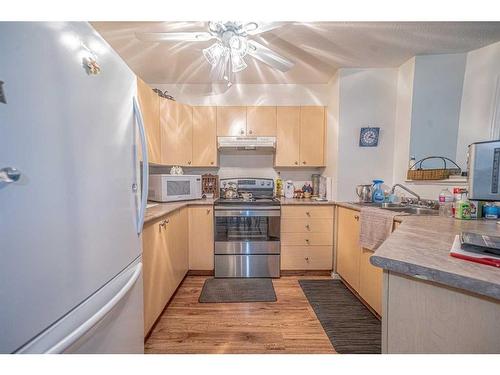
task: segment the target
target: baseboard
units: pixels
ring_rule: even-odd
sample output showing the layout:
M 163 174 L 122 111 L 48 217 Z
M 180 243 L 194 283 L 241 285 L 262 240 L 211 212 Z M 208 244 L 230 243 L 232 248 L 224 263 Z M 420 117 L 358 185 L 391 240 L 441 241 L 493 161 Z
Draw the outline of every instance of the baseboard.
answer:
M 281 272 L 281 276 L 331 276 L 331 270 L 282 270 Z
M 214 276 L 214 270 L 189 270 L 187 274 L 187 276 Z

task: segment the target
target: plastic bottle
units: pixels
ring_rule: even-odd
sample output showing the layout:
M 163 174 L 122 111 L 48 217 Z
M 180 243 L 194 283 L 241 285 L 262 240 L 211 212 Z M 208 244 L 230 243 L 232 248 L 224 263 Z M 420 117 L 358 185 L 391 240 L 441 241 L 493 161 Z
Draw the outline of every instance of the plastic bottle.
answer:
M 454 198 L 453 194 L 446 188 L 442 189 L 439 195 L 439 215 L 442 216 L 447 217 L 451 217 L 452 215 L 452 210 L 453 206 Z
M 372 200 L 373 202 L 377 202 L 379 203 L 384 202 L 385 198 L 385 195 L 383 190 L 382 189 L 383 180 L 373 180 L 373 185 Z
M 455 218 L 465 220 L 470 220 L 471 218 L 471 209 L 469 201 L 468 201 L 466 193 L 462 193 L 460 200 L 455 204 Z
M 281 197 L 283 196 L 283 180 L 281 179 L 280 172 L 278 172 L 278 177 L 277 177 L 275 186 L 276 190 L 276 197 L 280 198 Z

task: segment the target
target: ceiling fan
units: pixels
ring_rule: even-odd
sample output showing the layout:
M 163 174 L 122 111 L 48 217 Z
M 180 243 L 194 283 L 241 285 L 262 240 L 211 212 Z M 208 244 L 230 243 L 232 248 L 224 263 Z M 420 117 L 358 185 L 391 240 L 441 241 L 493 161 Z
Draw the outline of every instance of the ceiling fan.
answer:
M 205 58 L 211 65 L 211 78 L 216 81 L 225 81 L 230 87 L 234 80 L 234 73 L 244 70 L 247 66 L 244 57 L 249 55 L 278 70 L 284 72 L 288 71 L 294 66 L 294 62 L 282 56 L 249 37 L 256 35 L 281 27 L 283 23 L 269 23 L 222 21 L 208 23 L 208 31 L 190 32 L 150 32 L 136 33 L 136 37 L 140 40 L 153 42 L 174 41 L 184 41 L 193 42 L 215 40 L 214 44 L 202 50 Z

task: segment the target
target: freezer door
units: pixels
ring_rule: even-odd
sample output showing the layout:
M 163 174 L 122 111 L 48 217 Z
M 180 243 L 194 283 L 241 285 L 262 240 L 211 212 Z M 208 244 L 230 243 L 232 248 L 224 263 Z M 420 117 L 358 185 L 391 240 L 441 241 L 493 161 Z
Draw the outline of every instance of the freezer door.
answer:
M 136 149 L 136 125 L 134 121 L 133 98 L 136 92 L 135 75 L 88 23 L 4 22 L 0 24 L 0 78 L 4 99 L 0 104 L 0 169 L 13 168 L 21 175 L 17 181 L 0 183 L 0 353 L 13 352 L 73 309 L 126 268 L 141 252 L 140 237 L 137 233 L 139 197 Z M 101 69 L 100 74 L 91 74 L 84 63 L 94 56 Z
M 135 262 L 101 289 L 62 319 L 18 351 L 18 353 L 78 353 L 82 354 L 103 353 L 143 353 L 143 298 L 142 265 L 139 257 Z

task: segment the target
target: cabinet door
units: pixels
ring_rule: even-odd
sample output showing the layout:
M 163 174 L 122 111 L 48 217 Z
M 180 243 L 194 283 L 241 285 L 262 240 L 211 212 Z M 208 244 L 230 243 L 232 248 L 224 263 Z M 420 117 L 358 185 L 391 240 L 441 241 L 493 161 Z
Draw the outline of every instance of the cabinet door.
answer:
M 176 211 L 172 217 L 170 231 L 170 243 L 172 267 L 172 284 L 173 294 L 182 281 L 188 270 L 188 228 L 187 209 L 183 207 L 183 209 Z
M 149 162 L 158 164 L 161 163 L 161 143 L 160 136 L 159 103 L 160 98 L 146 83 L 139 78 L 137 78 L 137 90 L 139 103 L 141 110 L 147 135 L 148 149 L 148 156 Z M 138 151 L 140 156 L 140 160 L 142 160 L 141 150 L 139 147 Z
M 277 107 L 277 131 L 276 129 L 277 142 L 275 158 L 275 166 L 298 166 L 300 157 L 299 153 L 300 137 L 300 107 Z
M 276 136 L 277 117 L 276 106 L 248 106 L 247 109 L 247 135 L 252 136 Z
M 229 106 L 227 107 L 217 107 L 217 136 L 242 136 L 246 135 L 246 107 L 242 106 Z
M 143 233 L 143 278 L 144 300 L 144 336 L 148 333 L 156 320 L 163 310 L 168 300 L 169 289 L 166 277 L 170 271 L 169 265 L 168 239 L 166 226 L 162 224 L 165 219 L 161 219 L 151 224 L 145 225 Z
M 382 314 L 382 280 L 383 270 L 380 268 L 372 265 L 369 260 L 369 259 L 374 252 L 367 249 L 361 248 L 360 262 L 359 291 L 360 296 L 380 315 Z
M 193 162 L 193 166 L 208 167 L 216 166 L 217 164 L 216 114 L 216 107 L 193 107 L 193 144 L 192 148 Z
M 337 273 L 345 280 L 356 290 L 359 290 L 359 276 L 360 254 L 361 253 L 359 243 L 359 212 L 339 207 L 338 212 L 337 253 Z
M 198 207 L 189 207 L 189 270 L 214 270 L 214 240 L 213 236 L 214 232 L 213 214 L 213 210 L 212 206 L 202 206 Z
M 300 166 L 324 166 L 325 128 L 325 111 L 324 107 L 313 106 L 315 107 L 301 107 L 300 114 Z
M 192 109 L 190 106 L 166 99 L 162 99 L 160 103 L 160 116 L 162 159 L 163 164 L 170 165 L 175 165 L 188 166 L 192 164 L 192 142 L 193 126 Z

